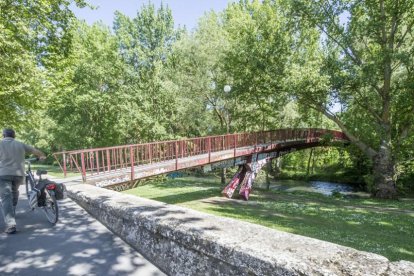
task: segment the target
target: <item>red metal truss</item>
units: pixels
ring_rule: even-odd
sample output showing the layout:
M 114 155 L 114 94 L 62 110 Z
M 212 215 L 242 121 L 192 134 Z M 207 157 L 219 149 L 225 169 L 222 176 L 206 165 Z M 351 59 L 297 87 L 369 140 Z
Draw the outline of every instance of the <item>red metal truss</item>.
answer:
M 80 172 L 84 181 L 90 176 L 103 175 L 122 170 L 128 172 L 130 180 L 142 178 L 150 175 L 140 173 L 140 168 L 148 167 L 152 164 L 169 164 L 162 170 L 151 175 L 203 165 L 237 157 L 249 155 L 255 153 L 276 150 L 288 142 L 296 144 L 300 147 L 312 143 L 318 142 L 325 137 L 329 138 L 334 141 L 348 141 L 346 135 L 340 131 L 311 128 L 304 129 L 282 129 L 249 133 L 239 133 L 178 140 L 153 142 L 149 143 L 77 150 L 53 153 L 66 177 L 68 171 Z

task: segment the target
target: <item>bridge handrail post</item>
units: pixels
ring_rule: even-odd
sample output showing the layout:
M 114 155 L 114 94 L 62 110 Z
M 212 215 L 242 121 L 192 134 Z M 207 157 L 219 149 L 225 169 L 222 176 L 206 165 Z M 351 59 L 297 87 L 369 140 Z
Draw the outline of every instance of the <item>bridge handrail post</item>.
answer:
M 149 163 L 152 164 L 152 145 L 154 144 L 149 144 L 148 149 L 149 147 Z
M 64 176 L 66 179 L 67 175 L 67 171 L 66 162 L 67 162 L 66 158 L 66 154 L 64 151 L 63 156 L 63 166 Z
M 132 146 L 130 148 L 130 155 L 131 171 L 131 176 L 130 180 L 133 181 L 135 176 L 134 173 L 134 168 L 135 164 L 134 159 L 134 150 Z
M 233 134 L 234 149 L 234 157 L 236 157 L 236 151 L 237 143 L 236 145 L 237 141 L 236 140 L 237 134 Z
M 258 132 L 255 132 L 255 139 L 254 152 L 258 151 L 257 150 L 258 140 Z
M 178 143 L 179 142 L 175 141 L 175 154 L 176 160 L 175 165 L 175 169 L 178 170 Z
M 93 164 L 94 166 L 93 161 L 91 157 L 91 152 L 87 152 L 86 155 L 86 169 L 89 169 L 90 170 L 90 174 L 93 174 L 93 168 L 94 170 L 93 166 Z M 92 153 L 93 155 L 93 152 Z
M 107 171 L 109 172 L 111 169 L 110 154 L 108 149 L 106 150 L 107 164 L 107 169 L 108 167 Z
M 83 182 L 86 182 L 86 175 L 85 160 L 84 161 L 85 155 L 84 157 L 84 152 L 81 152 L 81 160 L 82 176 Z
M 210 164 L 211 160 L 211 137 L 209 137 L 208 140 L 208 161 Z
M 99 151 L 96 151 L 95 154 L 95 159 L 97 168 L 97 172 L 99 175 L 100 171 L 99 156 Z
M 230 141 L 231 135 L 227 133 L 225 137 L 225 146 L 224 150 L 228 150 L 230 146 Z

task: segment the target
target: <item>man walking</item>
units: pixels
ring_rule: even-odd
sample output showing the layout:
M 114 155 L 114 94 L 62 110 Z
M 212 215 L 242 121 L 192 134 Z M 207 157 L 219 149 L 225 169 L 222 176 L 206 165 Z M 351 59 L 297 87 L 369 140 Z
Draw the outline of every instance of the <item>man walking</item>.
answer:
M 6 228 L 6 233 L 11 234 L 17 233 L 16 232 L 15 209 L 18 201 L 19 191 L 19 186 L 24 182 L 25 172 L 25 155 L 31 153 L 42 159 L 46 158 L 45 154 L 31 146 L 25 144 L 15 140 L 15 131 L 12 129 L 3 129 L 3 139 L 0 143 L 0 197 Z

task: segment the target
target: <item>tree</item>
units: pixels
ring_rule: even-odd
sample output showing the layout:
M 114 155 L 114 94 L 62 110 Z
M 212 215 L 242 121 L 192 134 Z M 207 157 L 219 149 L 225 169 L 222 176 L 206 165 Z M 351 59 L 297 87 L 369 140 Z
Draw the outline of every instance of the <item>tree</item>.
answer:
M 228 74 L 232 84 L 232 91 L 231 96 L 239 106 L 233 112 L 236 121 L 234 123 L 244 130 L 262 130 L 278 127 L 283 106 L 289 101 L 288 96 L 283 87 L 292 41 L 289 23 L 283 11 L 283 7 L 270 1 L 256 1 L 242 1 L 229 5 L 224 14 L 224 26 L 229 42 L 223 62 L 224 71 Z
M 212 80 L 208 73 L 212 69 L 206 62 L 211 61 L 206 58 L 208 54 L 203 47 L 206 46 L 194 35 L 186 32 L 181 35 L 179 40 L 174 44 L 172 54 L 169 59 L 167 71 L 168 77 L 171 82 L 170 88 L 177 97 L 176 102 L 178 103 L 175 115 L 171 122 L 175 132 L 187 137 L 196 137 L 217 132 L 217 122 L 213 119 L 215 115 L 212 112 L 209 105 L 209 96 Z
M 0 5 L 0 109 L 0 124 L 13 126 L 17 128 L 28 124 L 32 112 L 39 108 L 51 86 L 47 81 L 47 70 L 55 65 L 69 51 L 71 37 L 67 31 L 72 21 L 75 17 L 69 7 L 70 1 L 63 0 L 30 1 L 8 0 L 1 0 Z M 76 4 L 81 7 L 85 6 L 84 0 L 75 0 Z
M 54 134 L 53 144 L 60 148 L 68 149 L 116 145 L 125 142 L 124 138 L 127 127 L 128 116 L 131 112 L 129 102 L 131 98 L 125 93 L 124 81 L 123 77 L 126 70 L 121 58 L 118 53 L 117 40 L 111 33 L 108 27 L 98 23 L 90 26 L 83 22 L 79 22 L 72 27 L 73 37 L 73 44 L 71 52 L 60 70 L 55 71 L 56 77 L 61 77 L 54 95 L 50 103 L 53 107 L 45 113 L 54 121 L 49 130 Z
M 273 5 L 271 1 L 239 1 L 241 2 L 229 5 L 225 11 L 219 14 L 212 12 L 205 15 L 200 21 L 195 33 L 189 36 L 188 42 L 181 42 L 182 52 L 179 64 L 188 64 L 187 69 L 188 78 L 192 78 L 193 92 L 205 99 L 207 105 L 214 113 L 220 125 L 220 133 L 236 131 L 261 130 L 279 127 L 283 116 L 283 108 L 288 101 L 288 95 L 283 89 L 283 85 L 286 74 L 286 64 L 289 58 L 292 39 L 288 31 L 289 26 L 280 6 Z M 223 90 L 225 85 L 231 85 L 231 91 L 226 94 Z
M 297 47 L 297 57 L 292 67 L 292 77 L 289 83 L 292 92 L 301 103 L 322 113 L 341 128 L 354 144 L 372 160 L 375 188 L 372 195 L 382 198 L 396 198 L 396 190 L 394 170 L 395 162 L 399 160 L 398 148 L 406 138 L 413 135 L 412 122 L 414 118 L 414 94 L 412 74 L 414 68 L 413 51 L 414 53 L 413 24 L 414 2 L 386 0 L 372 1 L 347 1 L 343 0 L 301 1 L 292 1 L 292 8 L 295 18 L 301 20 L 296 33 L 299 37 Z M 343 112 L 336 112 L 332 109 L 335 103 L 340 104 Z
M 227 99 L 223 89 L 226 82 L 227 76 L 223 69 L 223 59 L 228 43 L 226 37 L 226 33 L 223 27 L 220 15 L 214 12 L 209 12 L 200 19 L 195 33 L 183 35 L 179 41 L 175 44 L 172 59 L 173 70 L 178 78 L 173 79 L 183 93 L 183 96 L 190 99 L 197 104 L 204 114 L 203 119 L 208 121 L 208 133 L 221 134 L 225 133 L 230 130 L 231 120 L 229 120 L 229 109 Z
M 178 38 L 180 31 L 174 30 L 174 25 L 171 10 L 163 5 L 156 10 L 152 3 L 143 6 L 136 16 L 132 19 L 118 12 L 115 15 L 114 29 L 118 42 L 119 51 L 128 69 L 126 79 L 127 94 L 131 96 L 131 106 L 136 112 L 135 116 L 131 116 L 128 135 L 132 141 L 143 141 L 164 139 L 175 137 L 170 124 L 170 118 L 174 117 L 177 104 L 175 96 L 169 86 L 171 82 L 166 78 L 168 75 L 165 70 L 167 63 L 171 54 L 173 44 Z

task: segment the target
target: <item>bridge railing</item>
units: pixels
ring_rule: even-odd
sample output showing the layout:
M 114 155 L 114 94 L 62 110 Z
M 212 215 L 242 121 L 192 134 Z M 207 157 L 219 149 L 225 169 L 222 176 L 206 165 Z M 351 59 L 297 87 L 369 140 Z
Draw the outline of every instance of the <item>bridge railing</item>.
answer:
M 87 174 L 93 175 L 112 172 L 130 167 L 131 179 L 134 179 L 134 175 L 136 167 L 150 164 L 175 160 L 176 170 L 180 159 L 207 154 L 209 162 L 213 152 L 232 151 L 234 156 L 237 157 L 237 149 L 248 147 L 258 147 L 262 145 L 275 144 L 291 140 L 294 141 L 302 140 L 308 143 L 318 140 L 328 133 L 335 140 L 348 140 L 342 132 L 330 130 L 309 128 L 307 129 L 282 129 L 249 133 L 240 133 L 192 138 L 188 139 L 128 145 L 100 148 L 78 150 L 55 153 L 54 155 L 66 177 L 68 171 L 75 171 L 81 173 L 85 181 Z

